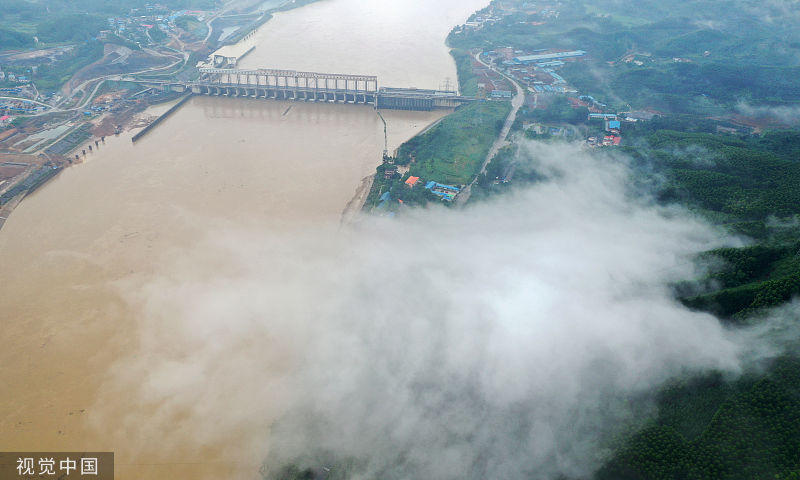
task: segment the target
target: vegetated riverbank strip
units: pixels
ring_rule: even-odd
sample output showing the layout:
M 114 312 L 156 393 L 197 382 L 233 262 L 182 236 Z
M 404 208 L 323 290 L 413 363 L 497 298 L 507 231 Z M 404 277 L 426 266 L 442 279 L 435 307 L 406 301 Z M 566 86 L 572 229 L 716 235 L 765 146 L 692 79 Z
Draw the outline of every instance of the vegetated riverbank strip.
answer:
M 358 214 L 364 210 L 367 201 L 373 192 L 376 180 L 381 172 L 375 172 L 377 173 L 366 176 L 360 183 L 353 198 L 349 201 L 342 213 L 341 220 L 342 225 L 350 224 L 358 218 Z M 384 165 L 388 157 L 388 124 L 379 109 L 375 111 L 383 123 L 384 129 L 384 150 L 381 165 Z M 428 125 L 414 137 L 422 135 L 437 125 L 446 117 L 442 117 Z M 391 156 L 396 157 L 399 147 L 398 147 Z
M 183 97 L 174 105 L 135 135 L 131 139 L 133 143 L 137 142 L 140 139 L 168 117 L 174 113 L 182 106 L 192 97 L 191 92 Z
M 508 101 L 478 101 L 458 108 L 453 112 L 401 145 L 393 156 L 387 156 L 381 165 L 377 167 L 372 189 L 365 203 L 364 209 L 378 208 L 384 214 L 392 214 L 395 210 L 406 207 L 444 201 L 450 205 L 453 195 L 444 195 L 442 190 L 432 191 L 432 187 L 443 188 L 449 192 L 456 192 L 470 183 L 481 168 L 484 160 L 501 133 L 512 106 Z
M 399 200 L 406 206 L 426 201 L 426 196 L 412 188 L 410 192 L 402 191 L 402 183 L 410 176 L 420 177 L 425 180 L 468 187 L 481 172 L 494 154 L 496 145 L 502 145 L 505 141 L 518 109 L 517 103 L 524 101 L 524 93 L 513 100 L 515 105 L 509 105 L 509 113 L 503 116 L 505 121 L 502 127 L 480 121 L 472 124 L 475 119 L 492 118 L 498 113 L 492 106 L 501 102 L 482 102 L 481 106 L 463 106 L 429 125 L 395 150 L 391 155 L 386 153 L 373 178 L 371 191 L 361 206 L 361 210 L 370 210 L 378 205 L 380 196 L 388 191 L 401 192 Z M 458 83 L 461 94 L 478 94 L 476 78 L 467 67 L 474 58 L 470 52 L 451 48 L 450 53 L 457 67 Z M 483 150 L 480 145 L 473 145 L 465 152 L 463 148 L 447 149 L 424 148 L 418 152 L 418 147 L 427 145 L 440 139 L 449 146 L 454 140 L 458 144 L 471 143 L 488 130 L 493 130 L 491 145 L 487 145 L 479 164 L 472 158 L 477 150 Z M 458 130 L 466 127 L 481 129 L 469 138 L 456 139 Z M 387 171 L 399 170 L 405 174 L 395 173 L 390 179 Z M 399 195 L 391 194 L 392 200 Z M 415 189 L 421 191 L 425 187 Z
M 511 77 L 487 64 L 480 59 L 481 52 L 477 52 L 474 56 L 475 60 L 483 65 L 501 75 L 513 84 L 516 90 L 516 94 L 511 103 L 512 108 L 497 139 L 488 153 L 481 167 L 472 180 L 470 184 L 459 193 L 455 200 L 456 205 L 463 206 L 469 199 L 471 195 L 471 190 L 478 179 L 486 170 L 487 166 L 498 153 L 502 147 L 506 145 L 509 134 L 517 116 L 519 110 L 525 102 L 526 92 L 519 83 Z

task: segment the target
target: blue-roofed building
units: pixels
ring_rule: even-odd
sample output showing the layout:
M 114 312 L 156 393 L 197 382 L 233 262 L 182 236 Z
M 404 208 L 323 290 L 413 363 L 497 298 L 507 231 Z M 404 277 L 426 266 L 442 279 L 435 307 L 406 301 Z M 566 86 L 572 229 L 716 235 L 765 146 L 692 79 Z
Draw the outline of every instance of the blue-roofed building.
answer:
M 530 64 L 568 58 L 577 58 L 586 55 L 586 52 L 581 50 L 575 50 L 577 51 L 561 52 L 545 54 L 529 55 L 517 57 L 514 58 L 514 62 L 522 64 Z
M 537 66 L 542 68 L 555 67 L 559 67 L 565 65 L 565 62 L 558 60 L 554 61 L 552 61 L 537 63 Z
M 391 199 L 391 197 L 390 192 L 387 191 L 380 196 L 380 202 L 377 208 L 379 209 L 384 208 L 385 208 L 388 203 Z
M 614 114 L 613 114 L 591 113 L 589 116 L 590 119 L 616 119 L 618 115 Z
M 512 98 L 513 94 L 513 92 L 504 90 L 493 90 L 489 95 L 493 98 Z
M 621 128 L 621 122 L 618 120 L 612 120 L 608 122 L 608 129 L 611 130 L 615 129 L 618 130 Z
M 547 73 L 551 75 L 555 80 L 556 85 L 557 84 L 566 84 L 566 80 L 562 77 L 553 71 L 551 70 L 547 70 Z
M 455 197 L 460 191 L 460 188 L 454 186 L 442 184 L 434 181 L 430 181 L 426 184 L 426 188 L 436 195 L 441 197 L 447 201 L 452 201 Z

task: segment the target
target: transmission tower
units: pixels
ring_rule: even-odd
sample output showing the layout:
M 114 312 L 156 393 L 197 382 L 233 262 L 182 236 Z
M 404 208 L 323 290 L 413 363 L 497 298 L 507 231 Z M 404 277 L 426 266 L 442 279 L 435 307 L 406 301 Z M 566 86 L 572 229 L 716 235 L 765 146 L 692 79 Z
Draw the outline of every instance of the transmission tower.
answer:
M 439 86 L 439 90 L 445 92 L 454 92 L 453 86 L 449 77 L 447 77 L 441 82 Z

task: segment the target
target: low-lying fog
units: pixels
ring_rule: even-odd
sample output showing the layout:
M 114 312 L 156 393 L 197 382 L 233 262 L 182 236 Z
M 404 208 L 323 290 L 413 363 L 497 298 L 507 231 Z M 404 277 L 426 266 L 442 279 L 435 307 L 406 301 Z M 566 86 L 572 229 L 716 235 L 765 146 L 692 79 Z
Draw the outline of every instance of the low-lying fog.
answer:
M 290 233 L 236 230 L 219 221 L 199 242 L 165 256 L 163 275 L 156 280 L 131 278 L 119 284 L 131 303 L 141 311 L 140 352 L 116 364 L 104 393 L 133 392 L 124 426 L 134 426 L 143 442 L 195 442 L 202 446 L 227 437 L 244 438 L 271 467 L 296 460 L 317 468 L 339 459 L 354 459 L 359 479 L 555 478 L 559 474 L 585 476 L 600 464 L 608 434 L 643 412 L 630 399 L 645 397 L 671 376 L 717 368 L 735 375 L 750 352 L 741 334 L 729 331 L 710 315 L 689 311 L 673 298 L 669 283 L 699 275 L 690 259 L 696 253 L 735 242 L 682 208 L 657 206 L 646 194 L 630 188 L 630 171 L 622 158 L 590 155 L 576 146 L 554 146 L 532 143 L 522 149 L 526 166 L 545 174 L 545 181 L 514 194 L 459 211 L 440 207 L 408 212 L 394 219 L 368 218 L 355 227 L 307 229 Z

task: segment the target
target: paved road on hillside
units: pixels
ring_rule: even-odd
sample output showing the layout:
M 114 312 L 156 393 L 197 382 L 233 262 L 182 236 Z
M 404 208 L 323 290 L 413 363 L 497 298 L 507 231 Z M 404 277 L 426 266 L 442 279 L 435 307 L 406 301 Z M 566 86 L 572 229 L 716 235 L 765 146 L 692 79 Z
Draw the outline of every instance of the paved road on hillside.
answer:
M 9 100 L 17 100 L 21 101 L 34 103 L 45 107 L 52 108 L 52 106 L 48 104 L 35 100 L 28 98 L 23 97 L 7 96 L 0 96 L 0 99 Z
M 512 109 L 497 139 L 494 143 L 487 155 L 478 173 L 471 183 L 456 197 L 455 201 L 456 205 L 464 205 L 468 200 L 471 195 L 471 189 L 481 175 L 485 172 L 488 165 L 501 148 L 507 145 L 507 138 L 516 119 L 518 111 L 524 103 L 525 99 L 525 91 L 518 82 L 480 59 L 480 54 L 483 52 L 478 52 L 474 57 L 478 62 L 502 76 L 512 83 L 516 89 L 516 95 L 512 100 Z

